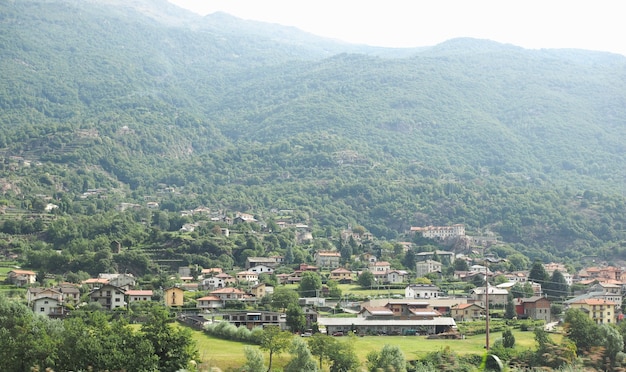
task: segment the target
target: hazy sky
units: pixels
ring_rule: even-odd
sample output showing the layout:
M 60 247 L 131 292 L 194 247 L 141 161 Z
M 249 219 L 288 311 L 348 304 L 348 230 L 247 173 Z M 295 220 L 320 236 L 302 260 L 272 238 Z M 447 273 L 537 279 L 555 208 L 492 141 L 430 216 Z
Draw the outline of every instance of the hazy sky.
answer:
M 173 3 L 203 15 L 218 11 L 222 11 L 241 18 L 293 26 L 316 35 L 328 37 L 354 43 L 393 47 L 409 47 L 430 46 L 455 37 L 472 37 L 512 44 L 530 49 L 547 48 L 574 48 L 615 52 L 626 56 L 626 21 L 622 9 L 625 3 L 620 0 L 514 0 L 314 0 L 168 0 Z

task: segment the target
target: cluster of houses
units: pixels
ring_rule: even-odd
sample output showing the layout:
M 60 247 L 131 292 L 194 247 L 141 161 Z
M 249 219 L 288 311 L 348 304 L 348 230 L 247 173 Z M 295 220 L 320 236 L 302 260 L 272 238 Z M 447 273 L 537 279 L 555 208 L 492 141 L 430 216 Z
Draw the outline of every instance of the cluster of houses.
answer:
M 409 272 L 393 268 L 389 262 L 378 260 L 374 255 L 366 254 L 359 257 L 363 269 L 355 271 L 341 266 L 341 254 L 336 251 L 319 251 L 314 254 L 315 265 L 301 264 L 290 273 L 275 274 L 276 269 L 285 266 L 284 256 L 248 257 L 242 271 L 227 273 L 220 268 L 209 268 L 196 272 L 189 268 L 181 268 L 178 275 L 179 283 L 174 287 L 163 289 L 158 298 L 165 306 L 178 307 L 185 306 L 185 291 L 194 291 L 205 295 L 194 297 L 198 312 L 205 313 L 218 311 L 234 301 L 253 304 L 274 291 L 272 287 L 263 283 L 259 276 L 265 274 L 274 274 L 279 284 L 298 284 L 306 272 L 317 272 L 339 283 L 352 283 L 365 269 L 372 273 L 377 283 L 401 285 L 406 284 L 404 298 L 377 304 L 375 299 L 359 305 L 357 318 L 320 318 L 316 320 L 331 332 L 357 331 L 364 333 L 440 333 L 454 326 L 454 321 L 464 321 L 484 318 L 487 298 L 490 306 L 502 307 L 507 303 L 510 289 L 517 283 L 530 283 L 534 293 L 533 297 L 514 299 L 517 316 L 552 321 L 551 302 L 543 294 L 541 285 L 529 281 L 527 271 L 509 272 L 492 272 L 487 266 L 471 265 L 468 270 L 455 272 L 455 278 L 464 281 L 472 281 L 476 275 L 489 276 L 503 276 L 507 281 L 496 286 L 480 286 L 471 290 L 468 296 L 451 297 L 441 292 L 436 286 L 428 284 L 410 284 Z M 621 307 L 626 281 L 626 269 L 608 266 L 587 268 L 573 275 L 568 273 L 564 265 L 552 263 L 544 265 L 546 272 L 560 271 L 568 284 L 578 283 L 586 286 L 586 290 L 565 301 L 565 308 L 579 308 L 598 324 L 613 323 L 621 320 Z M 80 284 L 89 288 L 88 301 L 99 303 L 104 309 L 111 310 L 127 307 L 137 301 L 153 301 L 156 297 L 154 291 L 137 288 L 136 279 L 130 274 L 102 274 L 97 278 L 89 279 Z M 16 269 L 8 273 L 7 280 L 17 286 L 28 286 L 27 301 L 35 312 L 52 316 L 65 316 L 69 304 L 77 305 L 80 301 L 79 286 L 66 283 L 52 288 L 40 288 L 32 285 L 36 282 L 36 274 L 32 271 Z M 418 278 L 433 273 L 441 274 L 444 265 L 466 257 L 447 251 L 417 252 L 415 270 Z M 279 314 L 269 314 L 270 323 L 266 323 L 265 313 L 252 312 L 224 318 L 239 324 L 256 324 L 262 320 L 266 324 L 280 323 L 284 317 Z M 461 224 L 446 229 L 431 227 L 420 232 L 444 239 L 465 233 Z M 326 287 L 314 297 L 325 297 Z M 320 306 L 322 302 L 303 301 Z

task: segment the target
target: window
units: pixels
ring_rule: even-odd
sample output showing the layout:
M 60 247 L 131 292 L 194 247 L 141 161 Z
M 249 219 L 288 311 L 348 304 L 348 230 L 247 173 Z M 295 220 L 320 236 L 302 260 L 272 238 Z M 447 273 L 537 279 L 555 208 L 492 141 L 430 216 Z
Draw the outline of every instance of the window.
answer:
M 40 309 L 40 312 L 44 312 L 45 310 L 44 306 L 43 308 L 42 306 Z
M 120 298 L 115 298 L 115 302 L 120 302 Z

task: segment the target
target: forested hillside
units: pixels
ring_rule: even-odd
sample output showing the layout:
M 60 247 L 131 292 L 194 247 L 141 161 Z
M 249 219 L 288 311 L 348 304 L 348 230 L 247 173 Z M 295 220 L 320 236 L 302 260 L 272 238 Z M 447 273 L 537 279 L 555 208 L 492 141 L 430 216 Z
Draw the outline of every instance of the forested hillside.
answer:
M 580 261 L 588 256 L 621 260 L 626 226 L 624 188 L 626 156 L 626 56 L 575 50 L 529 50 L 482 40 L 457 39 L 429 48 L 397 50 L 342 44 L 284 27 L 240 20 L 221 13 L 200 18 L 163 1 L 118 1 L 22 0 L 0 2 L 0 135 L 3 253 L 19 253 L 32 265 L 50 265 L 46 270 L 107 270 L 133 261 L 143 271 L 151 271 L 143 253 L 167 248 L 167 254 L 191 263 L 232 265 L 241 261 L 244 249 L 250 254 L 283 253 L 292 244 L 277 240 L 273 245 L 257 237 L 223 239 L 208 228 L 185 238 L 174 233 L 191 218 L 182 218 L 179 211 L 205 206 L 213 210 L 251 213 L 266 221 L 279 217 L 274 211 L 293 210 L 293 220 L 311 225 L 314 237 L 332 242 L 341 228 L 361 225 L 378 239 L 405 240 L 409 226 L 465 223 L 468 232 L 478 235 L 492 232 L 505 244 L 499 251 L 502 256 L 518 251 L 532 259 Z M 159 210 L 119 212 L 121 202 L 145 205 L 146 199 L 159 202 Z M 131 250 L 118 257 L 108 250 L 114 241 Z M 49 264 L 54 249 L 68 254 Z M 89 256 L 90 269 L 83 268 L 79 255 Z M 46 214 L 48 202 L 60 206 Z M 299 247 L 304 260 L 308 247 Z M 99 196 L 87 197 L 94 189 Z

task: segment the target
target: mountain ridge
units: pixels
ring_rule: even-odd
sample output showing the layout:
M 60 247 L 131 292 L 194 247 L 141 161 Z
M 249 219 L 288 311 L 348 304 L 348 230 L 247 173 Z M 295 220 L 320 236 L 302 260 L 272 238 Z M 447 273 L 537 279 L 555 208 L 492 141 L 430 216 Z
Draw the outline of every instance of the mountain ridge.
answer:
M 361 224 L 380 238 L 399 239 L 411 225 L 465 223 L 470 231 L 494 230 L 506 243 L 519 245 L 529 256 L 547 259 L 562 251 L 571 257 L 619 246 L 625 221 L 618 211 L 624 204 L 624 181 L 626 105 L 626 58 L 608 53 L 574 50 L 531 50 L 486 40 L 461 38 L 424 48 L 402 50 L 350 45 L 312 36 L 291 28 L 246 21 L 221 14 L 200 17 L 185 11 L 167 13 L 167 1 L 97 2 L 27 0 L 0 4 L 0 71 L 5 77 L 0 94 L 0 147 L 6 161 L 0 179 L 15 179 L 22 193 L 5 192 L 6 203 L 19 204 L 25 195 L 52 195 L 74 201 L 77 210 L 111 209 L 112 205 L 96 207 L 79 197 L 86 188 L 120 188 L 116 201 L 139 201 L 157 194 L 163 184 L 185 189 L 185 195 L 162 199 L 163 209 L 171 212 L 204 204 L 235 210 L 256 211 L 299 208 L 316 230 Z M 20 157 L 46 165 L 16 172 L 11 157 Z

